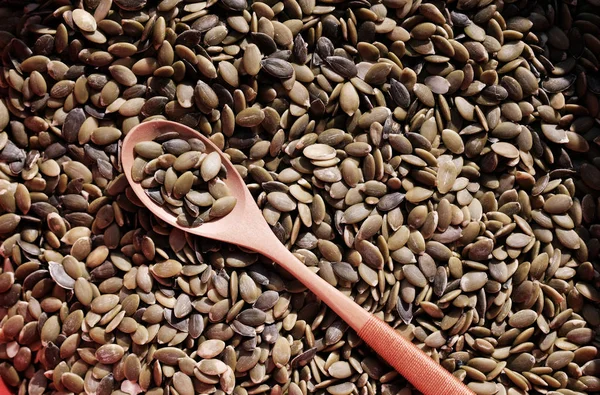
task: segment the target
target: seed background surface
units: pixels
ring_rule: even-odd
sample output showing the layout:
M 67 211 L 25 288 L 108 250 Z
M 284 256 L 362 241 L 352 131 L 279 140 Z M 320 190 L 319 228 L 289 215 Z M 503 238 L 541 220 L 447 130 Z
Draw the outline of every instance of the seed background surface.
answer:
M 201 131 L 233 160 L 275 234 L 306 266 L 413 341 L 478 394 L 589 394 L 599 392 L 600 253 L 599 67 L 600 3 L 596 0 L 558 2 L 469 0 L 426 2 L 417 0 L 281 1 L 211 0 L 207 1 L 85 0 L 68 2 L 7 2 L 0 5 L 0 243 L 0 378 L 19 393 L 174 394 L 411 394 L 406 381 L 381 360 L 333 313 L 295 280 L 264 258 L 233 246 L 189 236 L 168 226 L 145 210 L 129 187 L 120 162 L 121 142 L 132 127 L 150 119 L 170 119 Z M 184 151 L 204 151 L 199 142 L 173 143 L 175 136 L 167 134 L 141 148 L 134 177 L 150 189 L 161 182 L 200 208 L 212 203 L 206 195 L 188 194 L 189 175 L 178 183 L 168 168 L 186 169 Z M 209 181 L 207 190 L 222 214 L 231 205 L 224 183 Z M 210 165 L 198 174 L 208 180 L 220 171 Z

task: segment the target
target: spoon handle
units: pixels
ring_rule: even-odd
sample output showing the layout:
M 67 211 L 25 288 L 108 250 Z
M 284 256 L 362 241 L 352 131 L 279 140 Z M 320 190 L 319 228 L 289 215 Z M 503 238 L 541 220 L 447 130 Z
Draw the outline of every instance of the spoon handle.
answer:
M 276 262 L 301 282 L 314 293 L 348 324 L 349 324 L 368 345 L 425 395 L 473 395 L 472 391 L 446 370 L 390 326 L 367 311 L 350 299 L 303 264 L 282 244 L 277 242 L 262 245 L 263 250 L 259 252 Z
M 383 321 L 372 315 L 370 319 L 357 333 L 367 344 L 419 390 L 423 395 L 475 395 L 472 391 L 449 372 Z

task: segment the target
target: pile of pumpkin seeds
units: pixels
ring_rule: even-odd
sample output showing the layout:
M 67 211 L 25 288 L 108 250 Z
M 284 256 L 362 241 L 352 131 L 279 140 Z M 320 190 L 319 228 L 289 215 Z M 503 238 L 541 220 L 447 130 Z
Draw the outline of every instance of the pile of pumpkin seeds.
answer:
M 205 144 L 198 138 L 182 139 L 178 132 L 167 132 L 158 136 L 152 141 L 145 141 L 137 143 L 134 148 L 136 156 L 132 166 L 131 175 L 134 182 L 139 182 L 150 199 L 159 206 L 163 207 L 177 217 L 177 224 L 184 226 L 198 226 L 211 219 L 223 217 L 231 212 L 235 206 L 237 201 L 226 184 L 218 175 L 223 173 L 225 179 L 227 170 L 222 163 L 220 154 L 214 151 L 207 154 Z
M 246 182 L 274 233 L 305 265 L 408 338 L 479 394 L 588 394 L 600 392 L 600 144 L 599 1 L 475 0 L 440 1 L 400 0 L 264 0 L 71 0 L 8 1 L 0 4 L 2 67 L 0 77 L 0 304 L 0 377 L 19 393 L 161 394 L 412 394 L 410 385 L 366 346 L 351 329 L 300 284 L 267 259 L 234 246 L 189 236 L 152 216 L 137 199 L 125 177 L 120 160 L 122 138 L 137 124 L 154 119 L 169 119 L 197 129 L 226 153 Z

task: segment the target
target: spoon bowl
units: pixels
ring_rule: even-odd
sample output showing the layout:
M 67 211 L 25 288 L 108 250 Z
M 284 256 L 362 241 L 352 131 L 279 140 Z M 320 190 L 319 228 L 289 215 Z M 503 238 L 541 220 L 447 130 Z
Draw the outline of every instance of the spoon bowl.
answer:
M 205 136 L 190 128 L 170 121 L 157 120 L 142 123 L 131 129 L 124 139 L 121 156 L 123 169 L 131 187 L 141 202 L 155 215 L 170 225 L 196 235 L 231 243 L 262 254 L 276 262 L 304 285 L 325 303 L 361 337 L 376 352 L 425 395 L 470 395 L 474 393 L 447 371 L 386 323 L 365 310 L 303 264 L 279 241 L 267 223 L 240 175 L 224 153 Z M 196 227 L 183 227 L 176 222 L 176 217 L 155 203 L 148 197 L 139 183 L 133 181 L 131 171 L 134 159 L 134 148 L 137 143 L 144 141 L 151 141 L 159 135 L 173 131 L 178 132 L 182 139 L 198 138 L 205 144 L 207 152 L 216 151 L 221 157 L 222 163 L 227 171 L 227 177 L 224 181 L 237 199 L 237 203 L 232 211 L 222 218 L 216 218 Z
M 131 187 L 140 201 L 158 217 L 170 225 L 196 235 L 233 243 L 244 247 L 251 248 L 253 242 L 244 231 L 241 227 L 240 218 L 247 216 L 255 217 L 262 216 L 243 180 L 226 155 L 209 139 L 190 128 L 174 122 L 159 120 L 139 124 L 131 130 L 124 139 L 122 150 L 122 162 L 125 174 Z M 182 139 L 198 138 L 206 145 L 206 153 L 217 152 L 221 157 L 222 163 L 227 171 L 227 178 L 223 179 L 237 202 L 232 212 L 223 217 L 212 219 L 198 227 L 187 227 L 179 225 L 176 221 L 176 217 L 165 209 L 154 203 L 145 192 L 143 187 L 132 179 L 131 170 L 135 157 L 134 148 L 137 143 L 145 141 L 151 141 L 162 134 L 176 131 Z M 264 230 L 269 230 L 267 225 Z

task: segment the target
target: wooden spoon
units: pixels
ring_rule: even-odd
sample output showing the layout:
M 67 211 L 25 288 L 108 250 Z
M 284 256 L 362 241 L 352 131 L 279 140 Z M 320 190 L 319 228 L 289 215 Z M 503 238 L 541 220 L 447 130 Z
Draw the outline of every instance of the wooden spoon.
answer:
M 255 251 L 267 257 L 277 263 L 302 283 L 324 302 L 358 334 L 376 352 L 425 395 L 453 395 L 474 394 L 451 374 L 387 324 L 362 308 L 300 262 L 277 238 L 270 228 L 241 177 L 229 160 L 208 138 L 193 129 L 177 123 L 159 120 L 141 123 L 130 130 L 124 140 L 122 148 L 122 166 L 131 187 L 142 203 L 155 215 L 170 225 L 196 235 L 235 244 L 241 247 Z M 222 161 L 227 170 L 226 183 L 237 200 L 237 204 L 231 213 L 221 218 L 212 220 L 197 227 L 182 227 L 176 223 L 176 217 L 152 201 L 146 194 L 140 184 L 133 181 L 131 177 L 131 170 L 134 159 L 134 147 L 138 142 L 151 141 L 161 133 L 177 131 L 183 139 L 197 138 L 203 141 L 208 152 L 216 151 L 221 155 Z
M 8 389 L 6 385 L 0 377 L 0 395 L 12 395 L 11 391 Z

